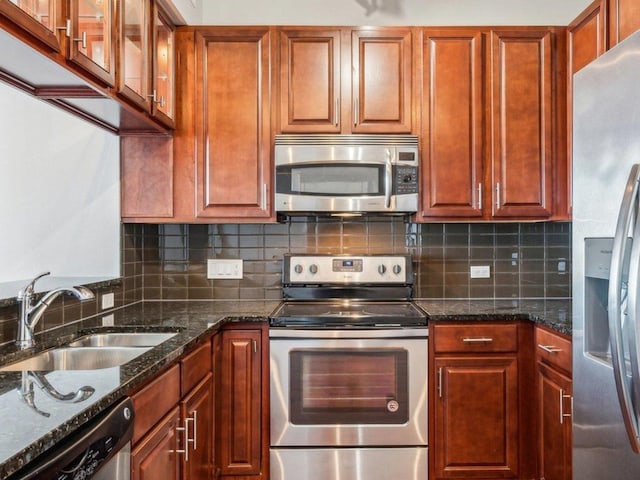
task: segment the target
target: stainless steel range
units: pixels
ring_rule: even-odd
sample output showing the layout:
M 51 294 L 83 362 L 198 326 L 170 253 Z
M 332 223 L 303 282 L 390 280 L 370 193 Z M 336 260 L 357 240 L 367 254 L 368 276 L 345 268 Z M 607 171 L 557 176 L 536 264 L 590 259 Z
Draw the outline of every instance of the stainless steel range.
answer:
M 350 480 L 427 479 L 427 348 L 428 331 L 426 314 L 412 302 L 413 276 L 411 258 L 404 255 L 350 256 L 332 256 L 286 255 L 283 269 L 283 301 L 270 317 L 271 407 L 271 480 Z

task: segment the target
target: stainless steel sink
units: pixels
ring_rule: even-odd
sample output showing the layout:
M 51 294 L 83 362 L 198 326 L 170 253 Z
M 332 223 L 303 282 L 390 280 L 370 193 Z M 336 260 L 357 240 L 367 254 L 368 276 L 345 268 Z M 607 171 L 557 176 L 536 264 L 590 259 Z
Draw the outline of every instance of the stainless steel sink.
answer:
M 90 370 L 107 368 L 122 365 L 141 355 L 153 347 L 61 347 L 46 351 L 21 361 L 1 367 L 0 371 L 27 371 L 76 370 Z
M 97 333 L 84 336 L 70 343 L 68 347 L 150 347 L 155 346 L 175 336 L 178 332 L 118 332 L 116 333 Z

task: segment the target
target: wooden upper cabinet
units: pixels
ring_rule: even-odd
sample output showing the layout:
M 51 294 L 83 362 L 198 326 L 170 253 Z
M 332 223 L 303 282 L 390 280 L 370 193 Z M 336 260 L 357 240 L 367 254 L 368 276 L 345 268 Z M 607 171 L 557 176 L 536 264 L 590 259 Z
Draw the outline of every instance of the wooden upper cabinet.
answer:
M 490 156 L 492 179 L 492 216 L 497 217 L 550 217 L 553 212 L 553 168 L 552 157 L 554 153 L 552 80 L 552 34 L 550 30 L 492 31 L 489 68 L 491 73 L 490 92 L 490 105 L 491 145 Z
M 196 158 L 196 216 L 206 218 L 246 218 L 267 219 L 271 217 L 271 203 L 269 199 L 271 191 L 271 94 L 270 89 L 271 33 L 268 28 L 206 29 L 196 31 L 195 116 Z
M 608 0 L 608 4 L 609 48 L 613 47 L 633 33 L 640 29 L 640 3 L 636 0 Z
M 63 49 L 57 30 L 58 25 L 65 24 L 61 20 L 61 12 L 62 0 L 41 0 L 37 1 L 31 0 L 5 0 L 0 2 L 0 15 L 7 19 L 22 30 L 27 32 L 32 36 L 54 51 L 60 53 Z
M 175 28 L 157 2 L 153 2 L 152 9 L 152 79 L 151 92 L 152 106 L 151 115 L 169 127 L 175 127 Z
M 352 31 L 351 36 L 352 59 L 351 100 L 351 108 L 352 132 L 357 133 L 411 133 L 412 129 L 412 30 L 407 28 L 403 29 L 360 29 Z
M 422 160 L 422 217 L 479 217 L 483 215 L 482 201 L 483 181 L 483 116 L 484 112 L 483 91 L 483 33 L 477 30 L 445 29 L 441 30 L 428 30 L 423 33 Z
M 108 86 L 115 86 L 115 43 L 114 26 L 115 0 L 69 0 L 69 13 L 70 19 L 68 33 L 68 56 L 69 60 Z
M 280 132 L 288 133 L 411 133 L 413 125 L 412 114 L 412 74 L 412 30 L 408 28 L 372 28 L 350 29 L 310 27 L 297 27 L 280 30 Z
M 280 130 L 284 133 L 340 133 L 340 68 L 341 34 L 339 29 L 330 29 L 308 28 L 306 29 L 286 29 L 280 31 Z
M 150 64 L 149 57 L 151 44 L 150 39 L 149 22 L 150 10 L 148 0 L 122 0 L 118 3 L 119 47 L 118 80 L 118 93 L 135 103 L 146 111 L 150 110 L 151 101 L 150 92 Z

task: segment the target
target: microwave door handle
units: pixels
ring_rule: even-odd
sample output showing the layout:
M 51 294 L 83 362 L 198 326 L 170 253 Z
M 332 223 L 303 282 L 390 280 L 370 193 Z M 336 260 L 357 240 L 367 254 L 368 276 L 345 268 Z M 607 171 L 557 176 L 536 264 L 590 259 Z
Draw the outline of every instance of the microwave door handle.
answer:
M 386 149 L 385 168 L 385 208 L 391 208 L 392 183 L 393 169 L 392 165 L 393 155 L 393 150 L 390 148 Z
M 625 426 L 630 439 L 632 450 L 640 452 L 640 442 L 638 436 L 637 416 L 632 412 L 633 406 L 630 389 L 626 381 L 627 369 L 624 357 L 622 323 L 622 299 L 624 263 L 627 244 L 627 237 L 633 217 L 637 214 L 636 201 L 638 193 L 638 176 L 640 172 L 640 166 L 637 164 L 632 167 L 625 190 L 618 217 L 616 232 L 613 243 L 608 296 L 608 317 L 612 364 L 618 397 Z M 633 318 L 628 318 L 629 322 Z
M 638 329 L 639 308 L 638 301 L 638 289 L 640 286 L 640 223 L 638 220 L 638 195 L 636 195 L 634 206 L 635 217 L 635 224 L 633 227 L 633 236 L 629 266 L 629 274 L 627 294 L 627 320 L 625 323 L 623 332 L 628 340 L 629 344 L 629 352 L 631 371 L 631 390 L 632 402 L 630 405 L 632 412 L 632 417 L 634 428 L 633 434 L 636 440 L 636 444 L 633 448 L 636 453 L 640 453 L 640 418 L 638 409 L 640 408 L 640 358 L 638 355 L 638 345 L 640 345 L 640 332 Z

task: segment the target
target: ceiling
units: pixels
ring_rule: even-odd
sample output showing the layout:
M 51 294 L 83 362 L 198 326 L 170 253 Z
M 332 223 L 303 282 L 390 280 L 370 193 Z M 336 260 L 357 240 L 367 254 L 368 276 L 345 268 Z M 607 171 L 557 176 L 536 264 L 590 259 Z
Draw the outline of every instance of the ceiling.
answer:
M 593 0 L 377 0 L 171 0 L 188 24 L 219 25 L 390 25 L 422 25 L 426 26 L 473 25 L 567 25 Z

